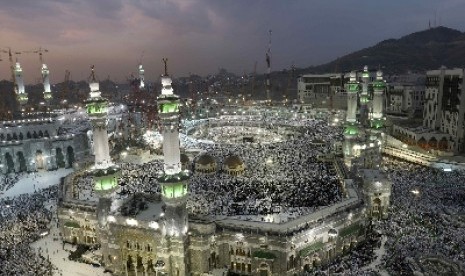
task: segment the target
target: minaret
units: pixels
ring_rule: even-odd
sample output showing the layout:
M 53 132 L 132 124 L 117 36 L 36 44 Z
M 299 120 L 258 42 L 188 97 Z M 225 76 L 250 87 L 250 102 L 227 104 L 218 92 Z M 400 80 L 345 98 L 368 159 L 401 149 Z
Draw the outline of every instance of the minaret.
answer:
M 350 80 L 348 86 L 348 95 L 347 93 L 348 101 L 348 105 L 346 117 L 346 121 L 349 123 L 354 123 L 356 122 L 356 118 L 357 104 L 358 94 L 360 90 L 360 85 L 356 78 L 356 72 L 352 71 L 350 74 Z
M 386 86 L 384 81 L 383 79 L 383 75 L 382 71 L 378 70 L 376 74 L 376 80 L 373 85 L 373 94 L 371 123 L 371 127 L 377 129 L 383 127 L 384 123 L 383 112 L 383 102 L 385 86 Z
M 44 93 L 43 91 L 45 101 L 49 104 L 51 100 L 52 96 L 51 90 L 50 87 L 49 74 L 49 70 L 46 64 L 44 63 L 42 66 L 41 70 L 43 83 L 44 89 Z
M 86 105 L 87 113 L 92 124 L 93 130 L 93 147 L 95 158 L 95 163 L 90 173 L 92 175 L 94 184 L 94 191 L 99 196 L 99 200 L 97 208 L 97 217 L 100 229 L 106 227 L 108 213 L 110 210 L 114 193 L 118 185 L 118 179 L 120 175 L 120 169 L 113 164 L 110 158 L 107 130 L 107 111 L 108 103 L 106 99 L 101 97 L 101 93 L 99 90 L 99 84 L 95 77 L 94 66 L 92 66 L 92 70 L 90 78 L 90 93 L 89 97 L 86 101 Z
M 141 64 L 139 64 L 139 70 L 138 68 L 139 76 L 139 88 L 140 90 L 144 89 L 145 85 L 145 78 L 144 73 L 145 75 L 145 70 L 143 69 L 143 65 Z
M 90 93 L 89 97 L 86 101 L 86 110 L 89 117 L 92 123 L 93 129 L 93 140 L 95 160 L 95 168 L 105 168 L 111 165 L 111 161 L 109 153 L 108 137 L 107 132 L 107 109 L 108 103 L 107 99 L 101 97 L 101 93 L 99 90 L 99 84 L 96 78 L 93 65 L 92 70 L 90 77 L 90 81 L 89 85 L 90 89 Z
M 25 93 L 25 88 L 24 84 L 23 75 L 22 69 L 19 62 L 16 62 L 16 64 L 14 70 L 14 74 L 16 86 L 15 89 L 17 100 L 19 101 L 20 105 L 25 105 L 28 101 L 28 96 L 26 92 Z
M 186 241 L 186 236 L 188 227 L 186 203 L 187 203 L 187 181 L 189 177 L 188 172 L 181 170 L 180 154 L 179 125 L 180 120 L 179 107 L 180 101 L 178 96 L 173 94 L 172 81 L 167 72 L 167 58 L 163 59 L 165 71 L 161 78 L 162 89 L 157 101 L 160 120 L 160 131 L 163 136 L 164 172 L 159 176 L 158 181 L 161 187 L 163 201 L 166 205 L 165 212 L 165 236 L 170 248 L 171 265 L 169 269 L 169 275 L 186 275 L 185 259 Z
M 356 118 L 357 108 L 357 103 L 358 95 L 360 91 L 360 84 L 357 80 L 357 75 L 355 71 L 350 72 L 350 79 L 348 85 L 348 105 L 346 117 L 346 125 L 344 131 L 343 151 L 344 159 L 346 166 L 350 168 L 352 167 L 352 161 L 358 149 L 357 140 L 359 136 L 359 130 L 358 123 Z
M 368 69 L 368 66 L 364 66 L 364 68 L 362 74 L 362 90 L 360 94 L 360 113 L 359 122 L 364 126 L 366 126 L 368 122 L 368 115 L 369 117 L 368 111 L 369 93 L 368 88 L 370 77 Z

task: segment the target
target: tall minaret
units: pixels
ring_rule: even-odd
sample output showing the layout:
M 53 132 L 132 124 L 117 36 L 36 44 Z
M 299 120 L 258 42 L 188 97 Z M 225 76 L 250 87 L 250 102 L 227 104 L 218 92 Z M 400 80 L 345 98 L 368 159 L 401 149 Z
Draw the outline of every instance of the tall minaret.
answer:
M 381 70 L 378 70 L 376 74 L 376 80 L 373 85 L 373 93 L 371 127 L 374 128 L 379 128 L 383 127 L 384 123 L 383 112 L 383 105 L 384 97 L 385 83 L 383 79 L 383 74 Z
M 25 90 L 23 75 L 23 72 L 19 62 L 16 62 L 16 64 L 14 70 L 14 74 L 16 86 L 15 88 L 16 96 L 21 106 L 28 102 L 28 96 Z
M 360 84 L 357 79 L 357 75 L 355 71 L 350 72 L 350 79 L 348 85 L 348 104 L 346 118 L 346 123 L 344 131 L 343 153 L 344 157 L 345 164 L 350 168 L 352 167 L 352 162 L 357 146 L 357 141 L 359 134 L 359 129 L 357 119 L 356 120 L 358 94 L 360 93 Z
M 43 62 L 41 70 L 44 89 L 43 95 L 44 93 L 44 99 L 45 99 L 47 103 L 49 103 L 52 97 L 52 95 L 50 87 L 49 74 L 49 70 L 46 64 L 44 63 Z
M 145 85 L 145 75 L 144 77 L 145 71 L 142 64 L 139 64 L 138 72 L 139 74 L 139 88 L 140 90 L 144 89 Z
M 107 217 L 111 207 L 114 197 L 114 193 L 118 185 L 118 179 L 120 176 L 120 169 L 113 164 L 110 158 L 107 131 L 107 112 L 108 102 L 105 98 L 101 97 L 101 93 L 99 90 L 99 84 L 95 77 L 94 66 L 92 66 L 91 74 L 89 79 L 90 93 L 89 97 L 86 101 L 86 110 L 93 127 L 93 149 L 95 157 L 95 163 L 90 173 L 92 176 L 94 185 L 93 190 L 99 197 L 97 209 L 97 216 L 99 228 L 102 229 L 106 227 L 107 223 Z M 105 246 L 106 236 L 103 230 L 100 236 L 102 246 Z
M 188 227 L 186 203 L 187 203 L 187 181 L 189 177 L 188 172 L 181 170 L 180 153 L 179 128 L 180 119 L 179 110 L 180 101 L 178 96 L 173 93 L 172 81 L 167 72 L 167 58 L 163 59 L 165 70 L 161 78 L 162 89 L 157 101 L 160 120 L 160 131 L 163 136 L 164 172 L 159 176 L 158 181 L 161 187 L 163 201 L 166 205 L 165 213 L 164 230 L 166 239 L 173 254 L 170 254 L 171 261 L 169 275 L 186 275 L 185 259 L 186 241 L 186 236 Z
M 96 79 L 94 70 L 94 66 L 92 66 L 89 85 L 90 89 L 90 93 L 89 97 L 86 101 L 86 105 L 87 113 L 92 123 L 93 129 L 93 144 L 95 159 L 95 168 L 105 168 L 112 164 L 109 153 L 109 149 L 107 129 L 107 111 L 108 103 L 107 99 L 101 97 L 101 93 L 99 90 L 99 83 Z
M 362 90 L 360 94 L 360 113 L 359 122 L 364 126 L 366 126 L 368 122 L 369 113 L 368 108 L 368 104 L 370 99 L 369 96 L 368 85 L 369 87 L 370 75 L 368 70 L 368 66 L 364 66 L 364 68 L 362 74 Z
M 356 121 L 357 104 L 358 94 L 360 90 L 360 85 L 356 78 L 356 72 L 352 71 L 350 74 L 350 79 L 348 85 L 348 95 L 347 93 L 348 100 L 348 104 L 346 117 L 346 121 L 349 123 L 355 123 Z

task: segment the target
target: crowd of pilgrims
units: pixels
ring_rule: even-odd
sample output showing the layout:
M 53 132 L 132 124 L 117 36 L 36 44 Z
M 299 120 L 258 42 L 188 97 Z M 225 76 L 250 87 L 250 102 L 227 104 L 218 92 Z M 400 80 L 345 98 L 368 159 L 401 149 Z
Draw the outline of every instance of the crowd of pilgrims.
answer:
M 184 136 L 181 145 L 187 149 L 200 149 L 205 153 L 212 155 L 218 163 L 216 172 L 212 174 L 195 173 L 195 158 L 188 168 L 193 172 L 189 182 L 189 191 L 188 210 L 191 215 L 261 215 L 263 220 L 263 215 L 285 213 L 289 217 L 294 217 L 312 212 L 316 209 L 336 203 L 342 199 L 342 193 L 339 180 L 332 163 L 318 160 L 329 153 L 331 142 L 341 138 L 337 131 L 333 127 L 329 127 L 326 122 L 319 120 L 304 120 L 294 127 L 294 135 L 290 140 L 276 143 L 249 143 L 227 144 L 195 141 Z M 124 197 L 139 192 L 160 193 L 160 188 L 156 178 L 163 169 L 163 160 L 154 160 L 144 164 L 122 164 L 122 175 L 119 180 L 119 186 L 115 196 Z M 230 176 L 222 170 L 222 162 L 228 155 L 238 155 L 247 166 L 242 176 Z M 93 196 L 91 177 L 77 177 L 77 184 L 82 200 Z M 312 141 L 323 141 L 328 143 L 315 145 Z
M 348 255 L 338 258 L 329 265 L 308 273 L 307 275 L 332 275 L 336 273 L 340 275 L 380 275 L 379 271 L 391 275 L 465 275 L 465 241 L 463 237 L 465 233 L 465 221 L 463 217 L 465 210 L 465 171 L 456 170 L 451 172 L 446 172 L 434 168 L 426 167 L 387 157 L 383 157 L 383 163 L 380 168 L 386 172 L 393 185 L 392 188 L 390 214 L 386 220 L 377 221 L 373 224 L 374 236 L 383 235 L 386 241 L 384 245 L 384 254 L 377 256 L 374 252 L 381 244 L 381 237 L 375 244 L 351 251 Z M 373 268 L 368 265 L 376 258 L 380 258 L 379 264 Z
M 214 156 L 218 163 L 218 172 L 211 175 L 193 174 L 189 184 L 190 189 L 189 208 L 193 214 L 209 213 L 234 215 L 251 213 L 284 212 L 304 213 L 316 207 L 330 204 L 340 199 L 342 195 L 331 164 L 319 161 L 318 158 L 329 153 L 329 148 L 324 145 L 315 146 L 311 141 L 332 141 L 340 139 L 336 131 L 328 129 L 325 123 L 317 120 L 307 120 L 295 123 L 300 129 L 295 137 L 289 141 L 270 144 L 235 144 L 195 143 L 187 138 L 182 141 L 187 148 L 200 148 Z M 380 257 L 380 265 L 374 268 L 366 266 L 377 256 L 366 248 L 354 251 L 323 268 L 313 271 L 310 275 L 325 275 L 336 272 L 346 275 L 378 275 L 377 271 L 386 271 L 392 275 L 403 274 L 412 274 L 414 270 L 427 269 L 434 274 L 462 275 L 465 262 L 464 218 L 465 206 L 465 171 L 444 172 L 433 168 L 425 167 L 390 158 L 384 157 L 381 167 L 393 183 L 389 218 L 373 224 L 374 229 L 386 237 L 385 250 Z M 30 243 L 38 239 L 41 233 L 49 227 L 52 215 L 45 203 L 57 198 L 57 185 L 29 194 L 0 199 L 0 269 L 8 275 L 49 275 L 53 268 L 49 261 L 30 248 Z M 160 193 L 156 177 L 163 167 L 162 159 L 141 165 L 124 164 L 118 195 L 122 196 L 138 192 Z M 230 154 L 239 155 L 247 166 L 243 176 L 234 177 L 221 172 L 221 161 Z M 90 176 L 84 173 L 74 180 L 84 190 L 93 190 Z M 3 190 L 20 177 L 13 174 L 1 179 Z M 426 260 L 439 259 L 438 266 Z M 83 193 L 80 197 L 87 198 L 89 194 Z
M 11 198 L 8 197 L 0 199 L 0 275 L 52 275 L 53 268 L 49 260 L 41 255 L 30 247 L 30 243 L 36 241 L 44 231 L 47 231 L 52 217 L 52 213 L 45 203 L 57 198 L 57 185 L 31 194 L 25 194 Z
M 277 213 L 286 213 L 291 217 L 311 212 L 318 208 L 330 205 L 341 200 L 342 194 L 339 181 L 332 163 L 318 160 L 329 153 L 331 142 L 340 139 L 337 130 L 328 126 L 326 122 L 318 120 L 302 120 L 293 129 L 294 136 L 286 141 L 274 143 L 248 143 L 228 144 L 203 142 L 197 143 L 189 139 L 180 142 L 188 148 L 200 148 L 215 158 L 218 163 L 217 172 L 211 175 L 195 174 L 191 177 L 189 184 L 190 194 L 190 199 L 188 206 L 191 214 L 242 215 L 265 215 Z M 230 176 L 222 171 L 222 162 L 228 155 L 238 155 L 243 161 L 246 168 L 242 176 Z M 323 140 L 328 142 L 323 145 L 314 145 L 314 140 Z M 269 125 L 283 123 L 279 121 L 268 121 Z M 225 131 L 232 131 L 226 127 Z
M 189 181 L 190 196 L 188 206 L 190 214 L 245 215 L 262 215 L 286 212 L 291 216 L 295 216 L 312 211 L 319 207 L 329 205 L 340 200 L 342 196 L 338 181 L 332 164 L 316 160 L 320 156 L 325 156 L 330 150 L 329 146 L 336 139 L 341 139 L 340 132 L 328 126 L 326 122 L 319 120 L 297 120 L 269 119 L 264 126 L 267 133 L 273 130 L 277 125 L 292 125 L 294 136 L 288 141 L 276 143 L 246 143 L 228 144 L 205 142 L 181 134 L 181 146 L 187 149 L 200 149 L 215 157 L 220 169 L 222 165 L 222 160 L 232 154 L 240 156 L 246 165 L 245 173 L 241 176 L 230 176 L 219 169 L 212 175 L 194 173 Z M 157 175 L 163 170 L 163 160 L 155 160 L 144 164 L 122 164 L 122 175 L 119 180 L 119 188 L 115 196 L 123 197 L 139 192 L 160 193 L 160 188 L 157 182 Z M 79 198 L 84 199 L 96 198 L 92 188 L 92 181 L 90 176 L 85 174 L 75 178 Z M 311 142 L 316 140 L 321 141 L 328 141 L 326 145 L 316 145 Z M 188 168 L 195 172 L 195 159 Z M 231 130 L 226 127 L 223 131 L 227 132 Z
M 465 241 L 463 237 L 465 233 L 465 220 L 463 216 L 465 212 L 465 172 L 456 170 L 449 172 L 413 164 L 389 158 L 384 158 L 385 169 L 393 183 L 391 199 L 392 200 L 391 215 L 388 220 L 381 221 L 379 228 L 388 238 L 386 244 L 387 253 L 383 259 L 384 265 L 390 273 L 404 272 L 409 273 L 417 262 L 425 263 L 424 259 L 429 257 L 441 259 L 452 264 L 458 264 L 462 267 L 462 271 L 448 272 L 447 275 L 465 275 Z M 439 272 L 431 271 L 432 274 L 442 274 Z
M 0 175 L 0 194 L 6 191 L 15 185 L 19 180 L 19 178 L 25 173 L 10 173 L 8 174 Z

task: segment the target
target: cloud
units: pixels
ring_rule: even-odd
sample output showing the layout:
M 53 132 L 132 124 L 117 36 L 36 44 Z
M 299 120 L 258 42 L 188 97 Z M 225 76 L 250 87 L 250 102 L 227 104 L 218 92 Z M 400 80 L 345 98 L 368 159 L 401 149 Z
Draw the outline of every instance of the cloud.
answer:
M 202 5 L 199 1 L 191 0 L 135 0 L 132 4 L 136 7 L 145 15 L 161 23 L 166 30 L 180 34 L 195 32 L 200 33 L 209 32 L 213 26 L 212 23 L 209 12 L 209 7 Z
M 19 50 L 35 48 L 41 46 L 50 50 L 47 58 L 58 67 L 57 71 L 64 71 L 63 67 L 87 76 L 88 64 L 101 63 L 98 67 L 121 80 L 132 70 L 143 51 L 148 76 L 156 77 L 161 67 L 161 57 L 170 57 L 171 66 L 178 76 L 193 72 L 204 74 L 215 72 L 221 66 L 239 73 L 252 70 L 254 62 L 258 60 L 258 71 L 263 72 L 265 64 L 264 54 L 268 45 L 268 30 L 273 29 L 272 48 L 274 69 L 288 68 L 293 62 L 300 67 L 327 62 L 338 56 L 366 47 L 388 38 L 396 38 L 414 31 L 419 31 L 427 27 L 428 19 L 434 18 L 435 10 L 445 25 L 463 30 L 465 26 L 461 12 L 465 7 L 464 0 L 415 0 L 407 1 L 395 0 L 389 1 L 343 0 L 325 1 L 303 0 L 78 0 L 5 0 L 0 7 L 0 35 L 3 47 L 9 46 Z M 0 62 L 0 79 L 9 77 L 7 66 Z M 55 68 L 50 64 L 52 72 Z

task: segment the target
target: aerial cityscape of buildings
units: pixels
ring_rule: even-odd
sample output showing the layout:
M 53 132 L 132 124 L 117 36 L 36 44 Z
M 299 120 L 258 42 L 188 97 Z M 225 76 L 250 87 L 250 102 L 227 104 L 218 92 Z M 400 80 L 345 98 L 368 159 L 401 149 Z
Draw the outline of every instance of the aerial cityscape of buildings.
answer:
M 272 71 L 272 33 L 269 29 L 267 46 L 263 58 L 267 68 L 264 74 L 257 73 L 257 61 L 253 73 L 237 75 L 220 68 L 217 74 L 202 76 L 190 73 L 188 77 L 175 77 L 169 62 L 177 57 L 164 58 L 157 64 L 158 72 L 150 72 L 141 57 L 126 83 L 114 83 L 97 66 L 91 65 L 87 81 L 73 82 L 67 69 L 64 83 L 51 84 L 50 78 L 55 70 L 44 62 L 49 50 L 41 48 L 29 52 L 39 54 L 41 78 L 38 85 L 26 85 L 20 53 L 10 48 L 0 49 L 8 58 L 11 81 L 0 81 L 0 90 L 4 95 L 0 107 L 0 275 L 98 275 L 145 276 L 153 275 L 194 276 L 256 275 L 261 276 L 332 275 L 465 275 L 465 228 L 463 216 L 465 209 L 465 69 L 442 66 L 422 71 L 404 71 L 389 69 L 394 63 L 358 66 L 345 70 L 320 71 L 317 67 Z M 428 36 L 444 29 L 429 26 L 421 35 Z M 149 75 L 160 75 L 155 82 Z

